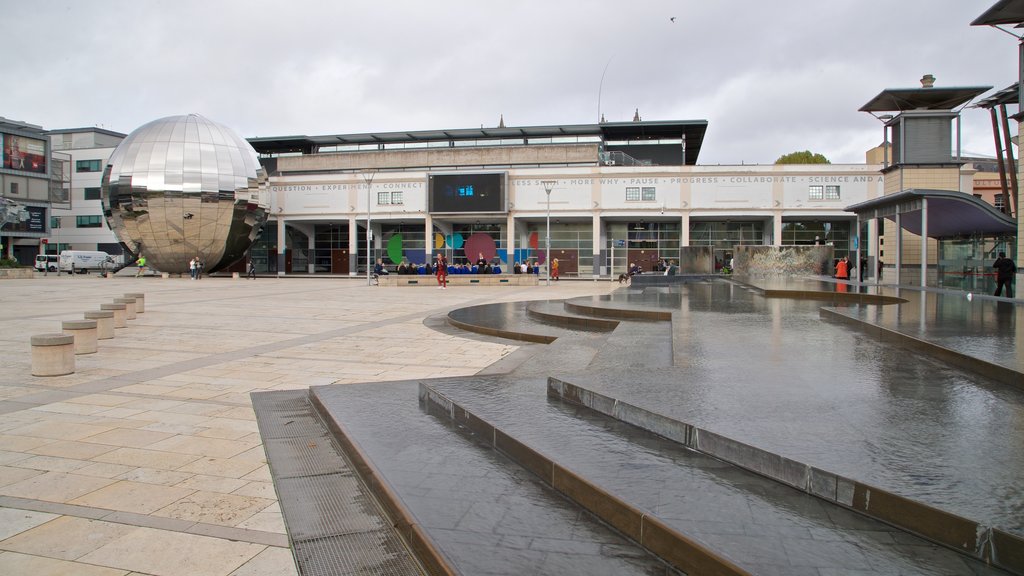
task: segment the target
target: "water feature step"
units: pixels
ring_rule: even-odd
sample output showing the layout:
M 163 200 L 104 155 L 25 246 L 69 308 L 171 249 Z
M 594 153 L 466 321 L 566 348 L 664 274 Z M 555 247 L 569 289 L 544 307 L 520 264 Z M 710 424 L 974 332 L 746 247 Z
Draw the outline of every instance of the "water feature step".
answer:
M 546 324 L 581 330 L 604 331 L 614 330 L 618 325 L 619 321 L 598 318 L 591 316 L 571 313 L 566 308 L 563 300 L 545 300 L 541 301 L 531 301 L 527 303 L 527 311 L 530 316 Z
M 529 302 L 514 302 L 510 303 L 496 303 L 473 306 L 452 310 L 448 315 L 449 324 L 467 331 L 510 339 L 539 343 L 549 343 L 570 332 L 565 328 L 545 323 L 531 317 L 527 310 Z
M 358 452 L 357 464 L 369 485 L 392 500 L 385 508 L 400 507 L 425 541 L 435 546 L 441 560 L 457 574 L 673 575 L 676 571 L 543 484 L 537 477 L 475 440 L 465 429 L 424 411 L 419 404 L 418 381 L 313 387 L 309 397 L 349 451 Z
M 818 497 L 927 538 L 952 549 L 1018 574 L 1024 573 L 1024 539 L 999 529 L 984 526 L 979 523 L 852 479 L 793 460 L 665 416 L 556 378 L 548 378 L 548 393 L 550 397 L 582 406 L 666 438 L 686 447 L 736 465 Z
M 470 377 L 424 381 L 429 393 L 450 400 L 462 424 L 494 438 L 502 437 L 525 468 L 543 471 L 548 460 L 622 504 L 604 507 L 639 511 L 753 574 L 816 575 L 844 571 L 862 574 L 1002 574 L 1006 573 L 913 535 L 730 464 L 684 448 L 668 440 L 586 409 L 548 400 L 545 381 Z

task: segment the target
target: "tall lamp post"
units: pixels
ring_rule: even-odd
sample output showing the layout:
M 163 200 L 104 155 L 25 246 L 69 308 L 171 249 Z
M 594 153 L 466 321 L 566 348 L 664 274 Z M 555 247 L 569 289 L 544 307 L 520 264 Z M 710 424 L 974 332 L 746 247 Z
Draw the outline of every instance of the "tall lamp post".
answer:
M 372 171 L 362 173 L 367 186 L 367 216 L 366 239 L 367 276 L 367 286 L 372 285 L 372 272 L 373 268 L 372 253 L 371 209 L 371 192 L 372 182 L 376 173 Z
M 552 180 L 543 180 L 542 184 L 546 193 L 547 201 L 546 230 L 545 240 L 546 260 L 546 268 L 547 272 L 546 277 L 546 285 L 550 287 L 551 271 L 551 253 L 550 249 L 551 245 L 550 238 L 550 198 L 551 192 L 556 182 Z

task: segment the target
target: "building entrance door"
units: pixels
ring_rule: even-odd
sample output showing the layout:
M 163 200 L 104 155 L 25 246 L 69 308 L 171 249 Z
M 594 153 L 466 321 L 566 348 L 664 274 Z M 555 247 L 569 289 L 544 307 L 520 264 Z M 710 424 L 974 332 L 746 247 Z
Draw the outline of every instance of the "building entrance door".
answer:
M 331 273 L 336 274 L 349 274 L 349 255 L 347 249 L 333 249 L 331 252 Z

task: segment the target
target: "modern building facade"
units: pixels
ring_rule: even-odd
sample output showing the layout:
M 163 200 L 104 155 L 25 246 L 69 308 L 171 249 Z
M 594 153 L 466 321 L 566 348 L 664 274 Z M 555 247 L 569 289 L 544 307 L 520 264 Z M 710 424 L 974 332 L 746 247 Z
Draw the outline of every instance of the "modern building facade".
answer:
M 0 241 L 3 257 L 16 259 L 23 264 L 31 264 L 39 250 L 40 242 L 46 237 L 50 205 L 57 203 L 65 203 L 67 199 L 65 164 L 60 156 L 54 159 L 45 131 L 42 127 L 0 117 L 0 209 L 3 213 Z
M 119 259 L 122 254 L 122 247 L 110 229 L 104 216 L 101 199 L 101 178 L 108 159 L 118 144 L 125 138 L 124 134 L 95 127 L 52 130 L 47 132 L 49 143 L 52 150 L 68 157 L 69 193 L 68 202 L 54 205 L 49 221 L 50 228 L 46 243 L 41 251 L 50 254 L 58 254 L 63 250 L 97 250 L 105 252 Z
M 252 253 L 258 270 L 280 274 L 364 274 L 367 263 L 381 257 L 386 263 L 423 262 L 440 250 L 453 262 L 478 260 L 470 239 L 483 237 L 506 265 L 527 260 L 546 265 L 545 239 L 550 232 L 551 257 L 559 259 L 562 276 L 599 277 L 622 273 L 632 262 L 649 269 L 662 259 L 679 259 L 682 247 L 711 245 L 717 262 L 727 263 L 737 245 L 832 245 L 839 257 L 855 249 L 855 219 L 844 207 L 883 195 L 881 165 L 802 165 L 696 166 L 707 123 L 700 120 L 611 123 L 250 139 L 270 175 L 270 223 Z

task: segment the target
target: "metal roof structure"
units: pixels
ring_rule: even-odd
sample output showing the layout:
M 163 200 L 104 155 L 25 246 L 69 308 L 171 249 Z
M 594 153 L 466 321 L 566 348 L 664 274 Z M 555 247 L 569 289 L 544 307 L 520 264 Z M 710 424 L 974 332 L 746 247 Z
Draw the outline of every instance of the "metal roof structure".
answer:
M 976 87 L 922 88 L 895 88 L 883 90 L 858 110 L 864 112 L 901 112 L 915 110 L 952 110 L 962 105 L 966 104 L 979 95 L 991 89 L 991 86 L 974 86 Z
M 990 109 L 996 106 L 1007 104 L 1017 104 L 1019 99 L 1019 82 L 1014 84 L 995 93 L 979 101 L 971 107 L 978 108 Z
M 991 26 L 1013 24 L 1020 28 L 1024 22 L 1024 0 L 1000 0 L 991 7 L 971 23 L 972 26 Z
M 928 189 L 910 189 L 894 194 L 888 195 L 846 207 L 844 211 L 857 213 L 858 217 L 895 219 L 896 212 L 905 215 L 919 213 L 923 210 L 922 199 L 927 199 L 927 222 L 928 236 L 934 238 L 952 238 L 980 234 L 1017 234 L 1017 221 L 975 196 L 963 192 Z M 917 235 L 921 233 L 921 218 L 901 218 L 901 228 Z
M 706 120 L 684 121 L 647 121 L 589 124 L 433 130 L 365 133 L 310 136 L 303 135 L 247 138 L 248 142 L 260 153 L 293 153 L 314 154 L 320 147 L 343 145 L 414 143 L 435 142 L 439 141 L 524 139 L 575 136 L 596 136 L 604 140 L 639 140 L 681 138 L 685 145 L 685 163 L 689 165 L 696 164 L 708 124 Z

